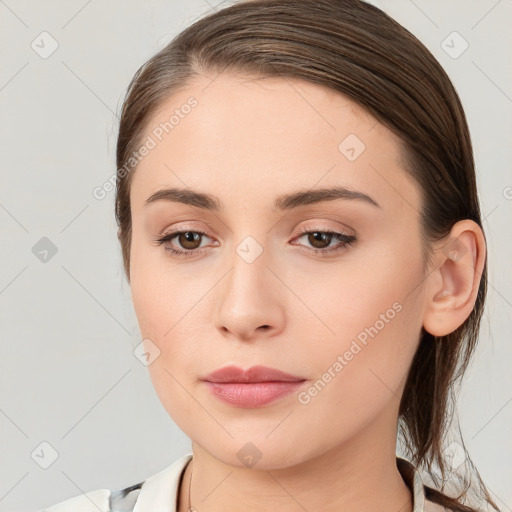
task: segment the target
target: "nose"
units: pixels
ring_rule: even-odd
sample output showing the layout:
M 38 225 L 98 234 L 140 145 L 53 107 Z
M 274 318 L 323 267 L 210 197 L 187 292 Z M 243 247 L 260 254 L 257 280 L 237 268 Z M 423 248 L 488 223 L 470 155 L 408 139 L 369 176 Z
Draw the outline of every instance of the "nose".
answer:
M 239 244 L 238 251 L 234 253 L 230 270 L 219 286 L 214 317 L 215 327 L 220 330 L 223 336 L 245 341 L 276 336 L 283 330 L 285 319 L 285 297 L 282 284 L 268 264 L 270 259 L 264 249 L 254 260 L 249 254 L 256 249 L 249 245 Z M 245 250 L 248 246 L 250 251 Z

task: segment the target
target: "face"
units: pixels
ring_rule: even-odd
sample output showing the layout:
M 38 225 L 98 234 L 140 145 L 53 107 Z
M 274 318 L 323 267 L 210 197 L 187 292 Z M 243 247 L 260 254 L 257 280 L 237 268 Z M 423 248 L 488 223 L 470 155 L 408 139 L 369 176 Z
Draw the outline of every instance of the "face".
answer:
M 136 169 L 131 188 L 132 234 L 130 279 L 133 302 L 146 350 L 151 353 L 149 371 L 158 396 L 171 417 L 190 439 L 220 461 L 242 467 L 239 451 L 253 444 L 260 454 L 259 467 L 274 468 L 303 462 L 351 443 L 366 432 L 376 443 L 393 438 L 397 411 L 407 372 L 419 342 L 424 308 L 424 275 L 419 222 L 420 190 L 400 166 L 399 140 L 386 128 L 342 94 L 301 80 L 270 78 L 256 80 L 224 73 L 216 77 L 201 77 L 169 99 L 148 123 L 145 139 L 148 150 Z M 290 392 L 263 405 L 236 405 L 220 399 L 201 378 L 228 364 L 245 369 L 259 364 L 305 379 Z M 210 195 L 206 206 L 196 198 L 184 203 L 178 194 L 147 202 L 156 192 L 171 188 Z M 321 197 L 315 192 L 337 188 L 346 193 Z M 155 241 L 171 234 L 163 244 Z

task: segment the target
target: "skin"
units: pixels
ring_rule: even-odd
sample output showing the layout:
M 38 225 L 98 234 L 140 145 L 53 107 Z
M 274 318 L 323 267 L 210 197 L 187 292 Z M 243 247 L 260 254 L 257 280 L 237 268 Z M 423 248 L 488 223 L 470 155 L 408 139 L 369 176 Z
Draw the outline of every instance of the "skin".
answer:
M 420 189 L 400 165 L 400 145 L 395 135 L 345 96 L 318 85 L 295 79 L 268 78 L 257 80 L 232 74 L 198 77 L 184 89 L 173 94 L 147 124 L 147 135 L 193 95 L 199 104 L 138 163 L 130 192 L 133 224 L 130 275 L 133 304 L 147 348 L 158 347 L 160 354 L 148 368 L 158 397 L 174 421 L 192 441 L 193 463 L 187 466 L 180 491 L 178 511 L 187 510 L 190 472 L 193 468 L 191 503 L 199 512 L 273 510 L 291 512 L 306 510 L 412 511 L 412 496 L 397 470 L 395 456 L 398 409 L 408 370 L 418 345 L 422 327 L 439 336 L 455 330 L 472 311 L 485 256 L 485 243 L 479 227 L 467 219 L 454 224 L 450 237 L 433 246 L 434 267 L 425 272 L 420 239 Z M 302 390 L 308 390 L 367 327 L 371 326 L 396 302 L 403 307 L 307 405 L 299 402 L 296 393 L 260 408 L 244 409 L 225 404 L 211 393 L 199 378 L 230 363 L 245 368 L 258 364 L 273 367 L 307 379 Z M 337 199 L 282 212 L 272 208 L 276 195 L 339 185 L 368 194 L 380 207 L 355 199 Z M 145 200 L 158 189 L 179 187 L 216 195 L 225 209 L 215 212 L 176 202 L 160 201 L 144 206 Z M 308 251 L 340 245 L 336 237 L 322 243 L 297 231 L 302 226 L 312 231 L 331 230 L 357 236 L 355 243 L 325 256 Z M 207 232 L 195 245 L 177 236 L 166 245 L 184 251 L 196 248 L 196 256 L 186 258 L 170 254 L 153 241 L 172 229 Z M 355 134 L 367 148 L 352 162 L 337 147 L 350 134 Z M 250 235 L 264 251 L 251 264 L 238 255 L 237 246 Z M 244 465 L 236 454 L 249 442 L 256 446 L 262 456 L 252 468 Z M 451 261 L 441 247 L 456 237 L 458 254 Z

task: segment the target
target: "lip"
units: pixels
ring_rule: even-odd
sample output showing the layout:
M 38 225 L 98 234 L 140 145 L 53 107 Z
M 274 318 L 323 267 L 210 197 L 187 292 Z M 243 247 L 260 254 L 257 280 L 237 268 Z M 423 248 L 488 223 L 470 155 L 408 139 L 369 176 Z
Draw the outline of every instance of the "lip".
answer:
M 260 407 L 275 401 L 279 398 L 289 395 L 302 386 L 306 379 L 275 369 L 263 366 L 254 366 L 246 370 L 233 366 L 226 366 L 211 373 L 202 379 L 213 394 L 218 398 L 231 405 L 242 408 L 251 408 Z
M 272 368 L 260 365 L 251 367 L 245 370 L 232 365 L 221 368 L 207 375 L 202 380 L 209 382 L 220 383 L 251 383 L 274 382 L 298 382 L 306 380 L 305 378 L 292 375 L 288 373 Z
M 298 390 L 303 385 L 304 381 L 283 381 L 248 383 L 230 383 L 212 382 L 204 381 L 211 392 L 219 399 L 233 406 L 241 408 L 257 408 L 268 404 L 280 398 L 291 394 Z

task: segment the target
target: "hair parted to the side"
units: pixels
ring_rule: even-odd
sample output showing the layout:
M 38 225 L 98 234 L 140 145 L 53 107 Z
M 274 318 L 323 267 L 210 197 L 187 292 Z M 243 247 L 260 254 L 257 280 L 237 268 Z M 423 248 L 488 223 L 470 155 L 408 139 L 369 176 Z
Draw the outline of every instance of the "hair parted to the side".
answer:
M 483 229 L 477 192 L 472 146 L 466 118 L 458 95 L 445 71 L 424 45 L 413 35 L 381 10 L 360 0 L 243 0 L 198 20 L 175 37 L 172 41 L 137 70 L 129 85 L 122 109 L 117 146 L 117 184 L 115 210 L 126 278 L 130 281 L 131 215 L 130 188 L 136 164 L 126 173 L 127 163 L 140 145 L 150 118 L 164 101 L 198 75 L 230 72 L 250 76 L 296 78 L 324 86 L 344 94 L 360 105 L 402 140 L 403 167 L 418 184 L 422 195 L 421 222 L 426 261 L 430 261 L 430 243 L 446 236 L 456 221 L 470 218 Z M 474 310 L 463 324 L 450 335 L 436 337 L 424 331 L 409 372 L 399 411 L 399 433 L 408 456 L 414 464 L 428 471 L 436 487 L 426 487 L 426 498 L 455 511 L 472 512 L 478 510 L 473 503 L 466 503 L 470 490 L 480 502 L 499 511 L 465 449 L 466 464 L 479 482 L 449 471 L 444 448 L 446 433 L 454 411 L 455 391 L 476 347 L 487 287 L 487 266 L 485 262 Z M 462 484 L 456 497 L 443 491 L 455 478 Z

